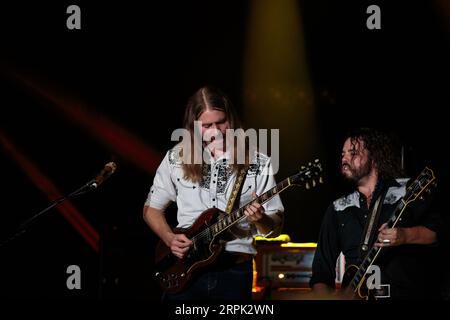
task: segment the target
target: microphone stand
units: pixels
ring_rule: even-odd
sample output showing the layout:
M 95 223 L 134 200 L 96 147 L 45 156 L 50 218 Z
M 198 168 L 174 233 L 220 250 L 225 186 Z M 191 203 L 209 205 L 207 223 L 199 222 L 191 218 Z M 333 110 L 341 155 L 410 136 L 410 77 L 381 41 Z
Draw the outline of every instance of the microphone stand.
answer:
M 34 215 L 21 224 L 16 230 L 14 234 L 5 240 L 0 243 L 0 248 L 6 244 L 10 242 L 26 232 L 28 226 L 29 226 L 41 216 L 48 211 L 59 204 L 75 196 L 81 195 L 97 188 L 98 184 L 97 180 L 93 179 L 82 186 L 76 190 L 65 196 L 59 198 L 53 201 L 50 205 Z

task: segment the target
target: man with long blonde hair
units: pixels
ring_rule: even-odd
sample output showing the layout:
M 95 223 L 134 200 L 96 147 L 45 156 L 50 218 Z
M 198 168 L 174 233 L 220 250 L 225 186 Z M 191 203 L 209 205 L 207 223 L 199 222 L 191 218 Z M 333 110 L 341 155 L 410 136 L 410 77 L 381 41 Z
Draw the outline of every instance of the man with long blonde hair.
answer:
M 184 258 L 194 244 L 184 233 L 174 233 L 165 217 L 165 210 L 171 202 L 177 202 L 177 212 L 178 228 L 189 228 L 204 211 L 210 208 L 216 208 L 225 211 L 238 175 L 243 170 L 247 172 L 240 188 L 238 208 L 276 185 L 270 159 L 267 155 L 258 152 L 249 147 L 242 148 L 248 153 L 239 161 L 237 155 L 242 146 L 234 143 L 235 139 L 225 138 L 229 130 L 242 128 L 228 96 L 218 89 L 211 87 L 201 87 L 188 101 L 184 118 L 184 129 L 189 133 L 183 141 L 167 152 L 157 171 L 144 208 L 144 219 L 150 227 L 170 249 L 173 255 L 180 259 Z M 284 209 L 280 197 L 276 196 L 265 204 L 253 203 L 245 211 L 246 218 L 233 227 L 230 240 L 226 243 L 224 252 L 217 263 L 195 279 L 183 292 L 165 295 L 169 299 L 251 299 L 252 279 L 252 258 L 256 253 L 254 242 L 254 235 L 271 236 L 278 235 L 282 226 Z M 242 140 L 237 139 L 238 143 L 242 144 Z

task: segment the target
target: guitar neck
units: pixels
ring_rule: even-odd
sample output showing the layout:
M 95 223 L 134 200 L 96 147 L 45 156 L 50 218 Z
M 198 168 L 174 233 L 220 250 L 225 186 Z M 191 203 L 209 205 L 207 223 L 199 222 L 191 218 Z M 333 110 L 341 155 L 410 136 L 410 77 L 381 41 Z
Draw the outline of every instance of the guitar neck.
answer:
M 221 219 L 217 222 L 209 227 L 211 230 L 214 236 L 222 232 L 241 220 L 246 217 L 244 213 L 246 209 L 250 206 L 255 203 L 263 204 L 267 202 L 275 196 L 286 189 L 291 185 L 290 179 L 287 178 L 255 199 Z
M 397 224 L 403 213 L 407 205 L 402 199 L 396 207 L 393 213 L 387 223 L 388 228 L 394 228 Z

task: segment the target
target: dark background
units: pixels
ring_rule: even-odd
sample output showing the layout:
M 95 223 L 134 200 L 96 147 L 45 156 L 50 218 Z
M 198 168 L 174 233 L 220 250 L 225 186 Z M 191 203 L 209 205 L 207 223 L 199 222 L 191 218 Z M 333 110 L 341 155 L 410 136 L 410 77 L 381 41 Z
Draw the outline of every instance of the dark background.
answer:
M 105 117 L 124 128 L 154 152 L 154 161 L 159 162 L 172 144 L 170 137 L 172 130 L 180 127 L 184 106 L 189 96 L 203 84 L 214 84 L 228 93 L 240 112 L 244 115 L 243 76 L 247 21 L 253 1 L 185 1 L 144 5 L 139 1 L 118 4 L 77 1 L 82 13 L 82 30 L 66 29 L 66 7 L 74 3 L 43 4 L 2 4 L 0 16 L 0 94 L 1 100 L 0 131 L 65 194 L 89 180 L 110 160 L 118 162 L 118 170 L 100 189 L 71 201 L 100 234 L 100 248 L 97 254 L 54 208 L 41 218 L 22 236 L 0 248 L 0 296 L 70 298 L 143 298 L 158 299 L 160 293 L 152 279 L 153 250 L 156 240 L 142 219 L 142 207 L 153 179 L 152 173 L 140 167 L 131 159 L 97 137 L 70 116 L 64 115 L 52 101 L 30 88 L 22 79 L 27 79 L 61 95 L 68 105 L 80 103 L 101 118 Z M 321 220 L 328 203 L 344 192 L 337 170 L 343 135 L 352 126 L 373 126 L 396 133 L 403 140 L 407 172 L 416 176 L 425 165 L 433 166 L 439 179 L 439 192 L 448 192 L 446 113 L 450 102 L 449 80 L 450 68 L 450 13 L 443 1 L 317 1 L 298 1 L 304 33 L 304 43 L 316 107 L 320 154 L 310 156 L 321 158 L 327 168 L 324 185 L 307 193 L 300 190 L 291 190 L 282 195 L 286 210 L 285 232 L 296 242 L 316 242 Z M 5 239 L 23 221 L 49 205 L 49 200 L 32 182 L 6 149 L 0 148 L 1 194 L 0 236 Z M 66 290 L 66 268 L 74 263 L 82 269 L 82 290 Z M 378 3 L 382 12 L 382 30 L 366 29 L 366 7 Z M 281 156 L 279 180 L 290 174 L 298 161 Z M 295 137 L 284 135 L 281 129 L 281 140 L 289 139 L 295 148 Z

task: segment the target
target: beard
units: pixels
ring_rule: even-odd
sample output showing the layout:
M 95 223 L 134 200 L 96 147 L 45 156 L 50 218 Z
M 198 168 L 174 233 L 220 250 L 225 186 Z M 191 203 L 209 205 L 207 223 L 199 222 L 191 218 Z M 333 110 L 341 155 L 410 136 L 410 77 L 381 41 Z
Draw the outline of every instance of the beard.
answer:
M 366 163 L 358 168 L 356 168 L 352 165 L 347 163 L 342 166 L 341 173 L 345 180 L 355 184 L 363 178 L 369 175 L 372 169 L 372 165 L 371 161 L 367 161 Z M 344 166 L 346 166 L 346 169 L 344 169 Z

